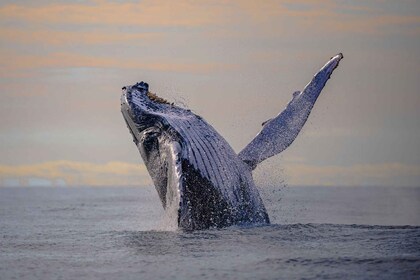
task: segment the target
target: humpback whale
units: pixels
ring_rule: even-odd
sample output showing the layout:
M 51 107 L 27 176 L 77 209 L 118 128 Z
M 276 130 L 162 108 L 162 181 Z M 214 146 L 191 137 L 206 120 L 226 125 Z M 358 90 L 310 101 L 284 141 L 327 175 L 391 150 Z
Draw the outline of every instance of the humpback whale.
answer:
M 152 179 L 164 209 L 175 214 L 179 228 L 186 230 L 196 230 L 245 224 L 269 224 L 269 217 L 252 177 L 252 170 L 261 162 L 285 150 L 295 139 L 305 123 L 317 99 L 329 78 L 344 56 L 340 53 L 329 60 L 315 75 L 302 91 L 295 92 L 292 99 L 280 114 L 263 123 L 262 130 L 238 155 L 224 138 L 209 124 L 201 117 L 187 109 L 179 107 L 150 92 L 146 81 L 123 87 L 121 98 L 121 111 L 128 128 Z

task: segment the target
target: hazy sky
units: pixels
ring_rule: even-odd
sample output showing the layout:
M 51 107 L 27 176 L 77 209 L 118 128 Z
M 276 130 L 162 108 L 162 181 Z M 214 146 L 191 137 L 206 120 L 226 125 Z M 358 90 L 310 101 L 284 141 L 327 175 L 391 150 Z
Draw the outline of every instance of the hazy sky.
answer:
M 279 113 L 286 105 L 294 91 L 303 89 L 314 73 L 332 56 L 339 52 L 344 53 L 344 59 L 327 84 L 306 125 L 292 146 L 280 155 L 262 164 L 255 173 L 258 184 L 285 182 L 292 185 L 420 185 L 420 1 L 413 0 L 329 1 L 183 1 L 54 1 L 0 1 L 0 185 L 147 185 L 151 182 L 121 115 L 119 99 L 122 86 L 146 80 L 154 93 L 180 104 L 184 104 L 203 117 L 219 131 L 238 153 L 261 129 L 261 123 Z

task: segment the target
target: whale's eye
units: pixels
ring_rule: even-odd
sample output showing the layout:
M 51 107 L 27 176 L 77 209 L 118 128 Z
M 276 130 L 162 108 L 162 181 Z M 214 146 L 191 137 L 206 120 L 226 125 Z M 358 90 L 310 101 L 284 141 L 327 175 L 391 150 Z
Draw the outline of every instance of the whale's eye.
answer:
M 157 103 L 164 104 L 172 105 L 174 104 L 169 102 L 165 99 L 160 97 L 153 93 L 148 91 L 147 94 L 148 98 L 152 101 L 153 101 Z

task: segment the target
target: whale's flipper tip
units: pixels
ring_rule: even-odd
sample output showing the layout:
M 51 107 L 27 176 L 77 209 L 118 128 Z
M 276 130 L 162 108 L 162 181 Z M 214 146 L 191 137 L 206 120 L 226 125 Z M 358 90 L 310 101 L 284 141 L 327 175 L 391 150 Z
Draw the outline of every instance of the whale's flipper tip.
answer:
M 344 57 L 342 53 L 339 53 L 329 59 L 325 65 L 317 72 L 301 93 L 298 91 L 293 94 L 293 98 L 289 103 L 284 111 L 268 121 L 263 123 L 263 127 L 261 131 L 238 155 L 244 162 L 253 169 L 258 164 L 264 160 L 281 152 L 287 148 L 292 143 L 299 133 L 307 120 L 310 113 L 323 88 L 333 72 L 338 66 L 341 60 Z

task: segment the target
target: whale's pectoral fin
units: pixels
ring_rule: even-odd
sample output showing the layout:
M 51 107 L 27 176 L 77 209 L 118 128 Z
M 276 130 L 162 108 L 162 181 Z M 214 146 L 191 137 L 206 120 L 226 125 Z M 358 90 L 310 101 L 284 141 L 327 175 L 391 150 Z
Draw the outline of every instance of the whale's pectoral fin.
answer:
M 306 86 L 302 92 L 295 92 L 292 99 L 284 110 L 277 116 L 263 123 L 263 127 L 259 134 L 239 153 L 239 157 L 253 169 L 262 161 L 279 153 L 286 149 L 292 143 L 299 133 L 306 121 L 318 97 L 332 73 L 344 56 L 340 53 L 329 60 L 312 79 L 310 83 Z

